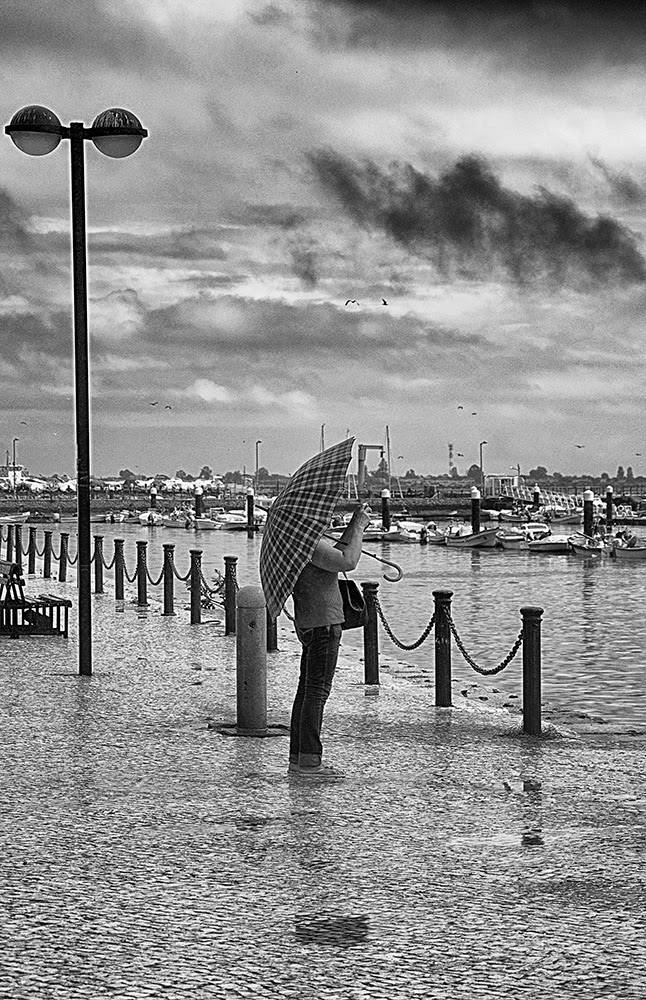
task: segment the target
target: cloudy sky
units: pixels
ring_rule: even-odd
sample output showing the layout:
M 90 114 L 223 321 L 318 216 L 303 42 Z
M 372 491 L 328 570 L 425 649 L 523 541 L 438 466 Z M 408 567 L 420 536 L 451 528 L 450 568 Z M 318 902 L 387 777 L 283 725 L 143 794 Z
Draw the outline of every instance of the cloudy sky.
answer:
M 45 104 L 66 123 L 85 121 L 114 105 L 132 110 L 150 133 L 132 158 L 111 161 L 86 143 L 93 473 L 113 474 L 125 466 L 147 473 L 254 467 L 257 439 L 261 465 L 287 473 L 318 449 L 323 423 L 326 445 L 352 434 L 365 443 L 382 443 L 389 425 L 394 471 L 446 472 L 451 441 L 460 472 L 476 461 L 483 440 L 485 472 L 544 465 L 551 471 L 614 474 L 619 463 L 646 474 L 643 408 L 646 283 L 646 15 L 621 4 L 368 2 L 354 0 L 2 0 L 0 7 L 0 89 L 6 122 L 25 104 Z M 4 136 L 0 148 L 0 449 L 0 462 L 16 436 L 18 459 L 42 474 L 75 469 L 68 144 L 43 158 L 26 157 Z

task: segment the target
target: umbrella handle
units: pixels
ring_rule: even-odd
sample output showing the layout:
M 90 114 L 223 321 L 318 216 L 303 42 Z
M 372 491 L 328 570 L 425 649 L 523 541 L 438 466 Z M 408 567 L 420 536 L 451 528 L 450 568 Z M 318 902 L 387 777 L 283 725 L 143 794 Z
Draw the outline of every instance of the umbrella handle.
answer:
M 403 576 L 403 571 L 399 565 L 391 561 L 382 558 L 372 553 L 362 549 L 362 553 L 393 568 L 397 572 L 397 576 L 392 577 L 385 573 L 383 573 L 383 577 L 390 582 L 399 582 Z

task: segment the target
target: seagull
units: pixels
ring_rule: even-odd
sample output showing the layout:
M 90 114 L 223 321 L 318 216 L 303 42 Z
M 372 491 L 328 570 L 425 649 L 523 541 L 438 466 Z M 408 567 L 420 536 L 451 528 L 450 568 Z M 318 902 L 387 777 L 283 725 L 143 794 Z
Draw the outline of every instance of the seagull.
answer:
M 20 424 L 26 426 L 28 425 L 26 421 L 20 421 Z
M 359 305 L 359 304 L 358 300 L 354 299 L 348 299 L 347 301 L 346 299 L 345 306 L 347 306 L 349 304 L 355 304 Z
M 462 405 L 458 405 L 457 408 L 459 410 L 463 410 L 464 408 L 464 406 Z
M 464 454 L 462 453 L 457 453 L 457 457 L 464 457 Z
M 166 404 L 164 408 L 168 410 L 171 410 L 173 406 Z
M 636 453 L 634 454 L 638 457 L 641 457 L 641 453 Z
M 583 449 L 585 446 L 581 444 L 575 444 L 575 447 L 579 449 Z
M 382 296 L 382 305 L 387 307 L 388 303 Z
M 470 414 L 473 415 L 477 415 L 477 411 L 474 411 Z
M 150 403 L 151 406 L 155 406 L 158 405 L 158 401 L 155 401 Z

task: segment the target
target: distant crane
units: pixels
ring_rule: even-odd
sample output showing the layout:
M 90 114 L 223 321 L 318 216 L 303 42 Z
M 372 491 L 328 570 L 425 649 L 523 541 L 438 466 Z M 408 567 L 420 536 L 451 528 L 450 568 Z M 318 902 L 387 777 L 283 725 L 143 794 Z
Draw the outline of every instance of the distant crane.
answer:
M 367 450 L 378 450 L 382 459 L 384 456 L 384 447 L 380 444 L 358 444 L 358 461 L 357 484 L 357 489 L 360 494 L 365 485 L 366 471 L 366 454 Z
M 453 470 L 455 467 L 453 459 L 454 455 L 454 448 L 453 443 L 448 443 L 448 452 L 449 462 L 448 466 L 449 476 L 453 475 Z

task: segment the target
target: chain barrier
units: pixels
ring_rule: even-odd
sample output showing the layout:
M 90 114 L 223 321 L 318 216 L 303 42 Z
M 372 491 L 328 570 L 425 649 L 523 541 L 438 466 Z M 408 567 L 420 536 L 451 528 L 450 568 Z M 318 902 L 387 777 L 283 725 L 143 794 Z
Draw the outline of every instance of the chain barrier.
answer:
M 125 577 L 129 583 L 134 583 L 137 577 L 138 567 L 136 567 L 131 577 L 128 573 L 126 563 L 124 557 L 123 564 L 123 568 Z
M 225 578 L 215 570 L 214 575 L 216 582 L 216 587 L 211 587 L 204 576 L 202 569 L 200 567 L 200 585 L 202 598 L 201 603 L 202 607 L 208 610 L 214 609 L 217 604 L 224 607 L 224 596 L 223 592 L 225 583 Z M 190 590 L 190 580 L 186 588 Z
M 23 555 L 27 556 L 29 553 L 29 543 L 28 541 L 26 546 L 27 547 L 23 546 L 22 541 L 20 543 L 20 547 L 22 551 Z
M 151 575 L 147 565 L 146 566 L 146 575 L 148 580 L 153 587 L 158 586 L 161 582 L 164 576 L 164 569 L 163 566 L 158 578 L 155 581 Z
M 175 565 L 174 558 L 174 552 L 170 556 L 174 577 L 180 581 L 184 582 L 188 581 L 191 575 L 191 570 L 190 566 L 187 573 L 183 576 L 179 574 Z
M 52 557 L 56 563 L 60 561 L 61 550 L 60 547 L 58 553 L 56 553 L 53 543 L 52 544 L 51 549 Z
M 45 544 L 44 544 L 41 552 L 36 544 L 35 548 L 36 555 L 39 559 L 40 558 L 44 557 L 45 551 Z
M 507 655 L 496 667 L 489 669 L 483 668 L 478 665 L 467 652 L 459 636 L 455 625 L 449 612 L 445 609 L 446 616 L 452 633 L 458 647 L 465 661 L 478 673 L 485 676 L 497 674 L 507 667 L 516 655 L 522 643 L 523 637 L 523 628 L 521 628 L 517 638 L 511 649 Z
M 375 607 L 386 632 L 395 645 L 404 650 L 410 651 L 419 647 L 426 639 L 434 626 L 436 617 L 434 613 L 425 629 L 417 641 L 409 645 L 402 642 L 396 637 L 386 619 L 378 597 L 375 596 Z
M 74 558 L 71 557 L 68 551 L 67 557 L 68 563 L 71 565 L 75 565 L 78 561 L 78 550 Z M 94 559 L 93 555 L 90 560 L 90 565 L 93 561 Z
M 116 549 L 112 558 L 111 562 L 106 562 L 105 555 L 101 552 L 102 563 L 106 570 L 112 569 L 115 563 L 116 559 Z

